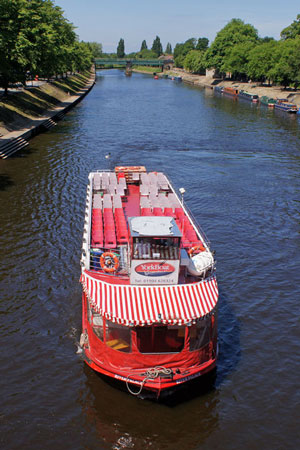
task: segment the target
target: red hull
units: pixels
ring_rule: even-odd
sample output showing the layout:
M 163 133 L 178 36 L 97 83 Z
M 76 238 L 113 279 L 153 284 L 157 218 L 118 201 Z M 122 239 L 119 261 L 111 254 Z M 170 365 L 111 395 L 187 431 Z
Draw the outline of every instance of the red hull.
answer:
M 103 343 L 99 341 L 87 319 L 87 300 L 85 294 L 83 294 L 82 313 L 82 329 L 86 332 L 88 337 L 86 345 L 83 345 L 84 359 L 87 365 L 97 372 L 113 379 L 126 383 L 129 387 L 130 393 L 138 394 L 140 391 L 145 390 L 153 392 L 158 399 L 162 391 L 167 391 L 204 375 L 214 370 L 216 366 L 217 356 L 217 346 L 216 327 L 213 337 L 205 349 L 188 352 L 187 344 L 181 353 L 167 354 L 161 354 L 149 355 L 141 354 L 136 348 L 129 354 L 124 354 L 108 347 Z M 158 374 L 154 379 L 147 378 L 147 372 L 158 367 L 171 370 L 172 374 L 169 376 L 163 373 Z

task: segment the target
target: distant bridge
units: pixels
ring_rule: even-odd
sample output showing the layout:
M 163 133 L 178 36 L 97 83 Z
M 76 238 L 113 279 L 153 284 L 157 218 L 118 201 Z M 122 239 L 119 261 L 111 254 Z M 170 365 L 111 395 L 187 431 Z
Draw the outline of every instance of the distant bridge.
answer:
M 128 68 L 132 67 L 133 65 L 138 66 L 144 66 L 161 67 L 162 69 L 166 66 L 171 66 L 175 63 L 173 59 L 166 60 L 156 59 L 151 60 L 137 59 L 125 59 L 127 58 L 122 59 L 118 58 L 114 59 L 104 58 L 98 58 L 94 60 L 96 66 L 114 65 L 118 65 L 125 66 Z

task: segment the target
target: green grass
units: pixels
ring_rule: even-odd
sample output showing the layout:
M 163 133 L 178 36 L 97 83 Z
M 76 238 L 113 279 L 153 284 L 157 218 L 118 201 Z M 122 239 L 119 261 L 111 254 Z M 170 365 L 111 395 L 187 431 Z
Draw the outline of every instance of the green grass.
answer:
M 141 66 L 140 66 L 133 66 L 133 70 L 135 70 L 139 72 L 152 73 L 161 73 L 162 71 L 160 67 Z

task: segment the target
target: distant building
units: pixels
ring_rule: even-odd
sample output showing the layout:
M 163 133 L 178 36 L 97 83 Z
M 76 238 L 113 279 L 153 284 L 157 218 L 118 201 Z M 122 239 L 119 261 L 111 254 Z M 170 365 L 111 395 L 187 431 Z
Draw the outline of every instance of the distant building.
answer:
M 164 68 L 165 70 L 169 70 L 173 68 L 174 66 L 174 62 L 173 55 L 162 55 L 157 59 L 165 61 L 164 62 Z

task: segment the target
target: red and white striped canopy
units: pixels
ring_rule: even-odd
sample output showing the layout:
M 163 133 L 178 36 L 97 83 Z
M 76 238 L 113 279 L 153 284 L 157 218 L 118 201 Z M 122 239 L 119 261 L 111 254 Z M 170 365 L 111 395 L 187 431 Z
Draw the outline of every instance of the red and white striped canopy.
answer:
M 129 326 L 138 325 L 150 325 L 154 323 L 177 324 L 185 324 L 203 317 L 210 313 L 215 308 L 218 298 L 218 288 L 215 275 L 208 279 L 195 283 L 183 285 L 161 286 L 143 286 L 111 284 L 95 278 L 84 271 L 80 280 L 89 301 L 93 307 L 99 313 L 104 316 L 109 320 Z

